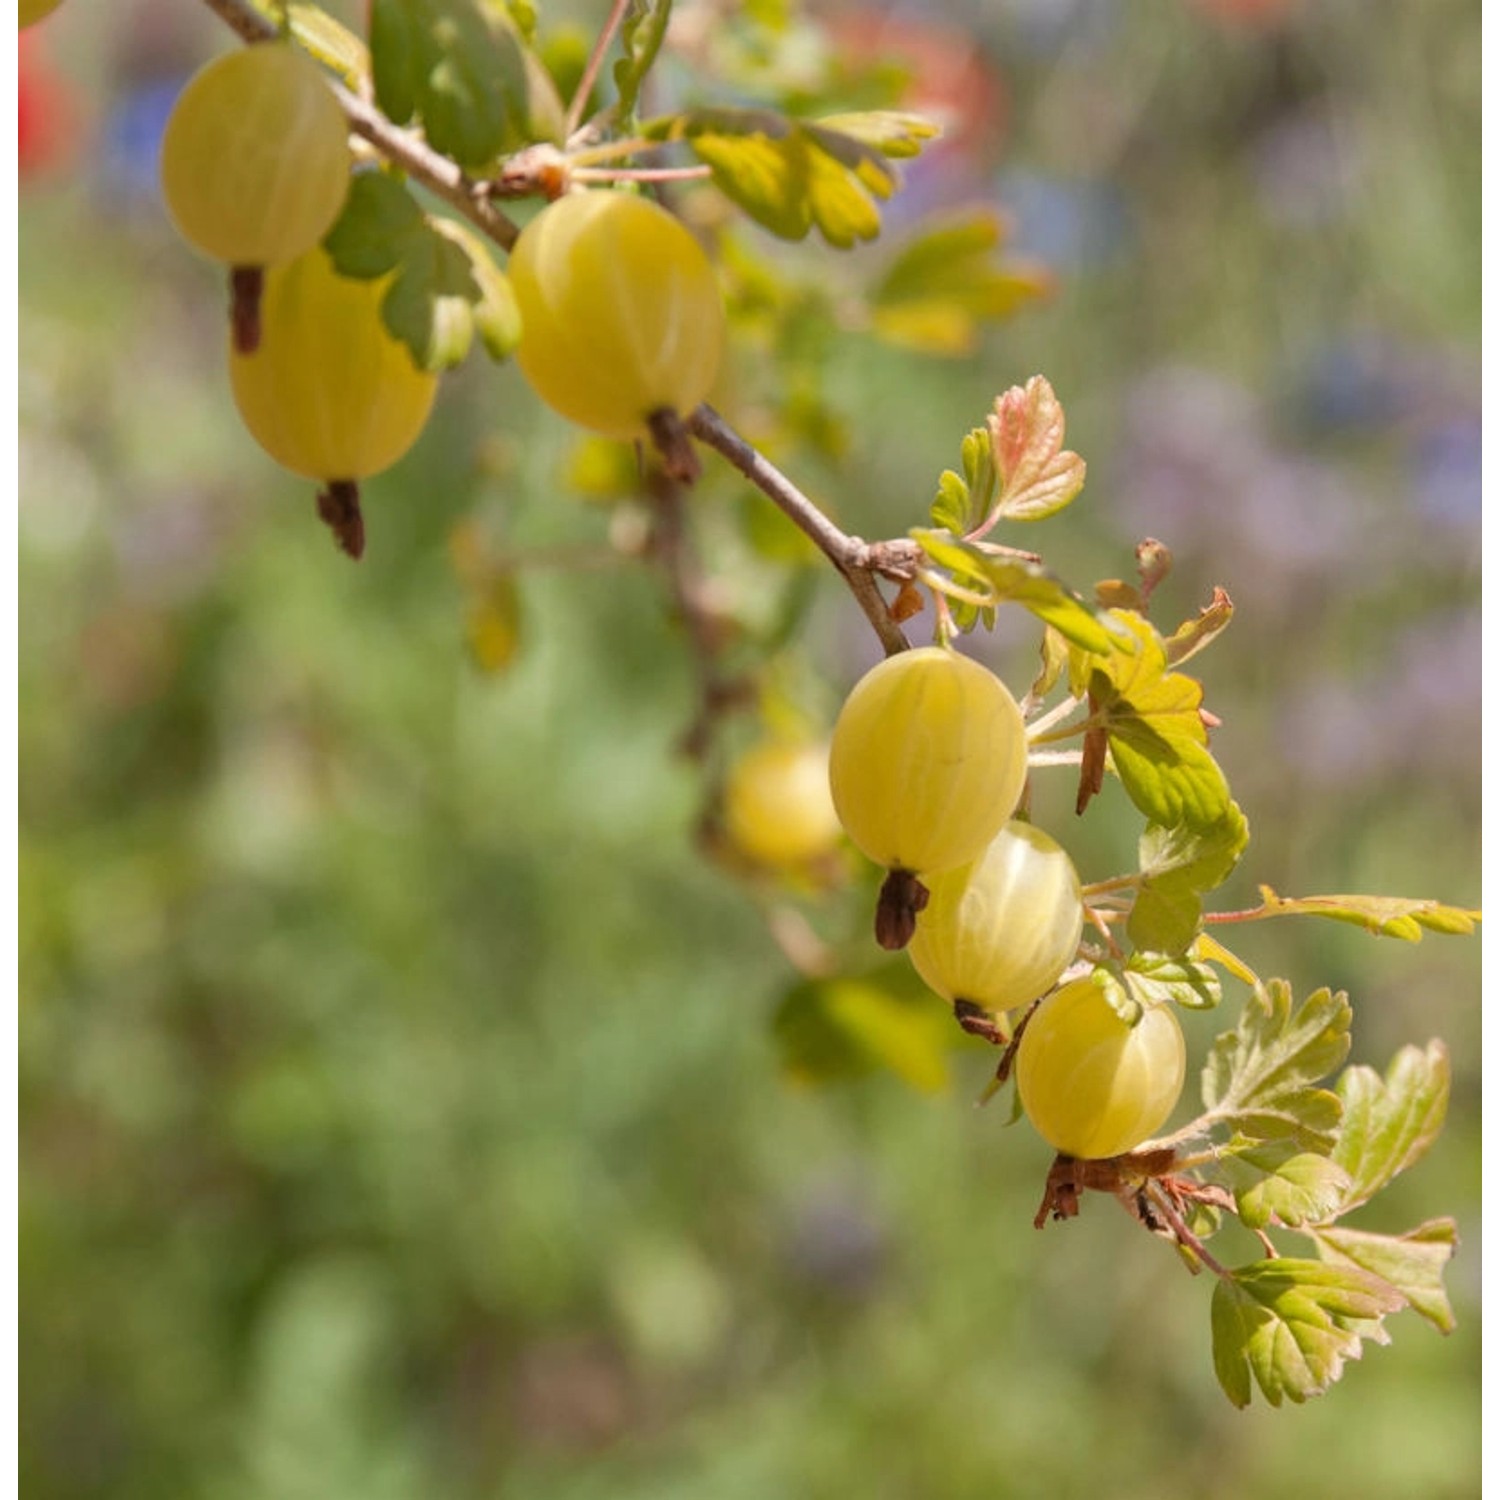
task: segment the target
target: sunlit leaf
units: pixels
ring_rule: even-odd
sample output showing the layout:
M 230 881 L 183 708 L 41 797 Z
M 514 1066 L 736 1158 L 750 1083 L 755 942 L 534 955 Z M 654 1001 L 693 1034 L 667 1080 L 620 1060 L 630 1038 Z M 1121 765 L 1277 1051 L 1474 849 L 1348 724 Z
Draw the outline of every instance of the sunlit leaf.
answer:
M 1210 604 L 1204 607 L 1197 616 L 1185 622 L 1164 642 L 1168 665 L 1180 664 L 1211 643 L 1226 629 L 1233 617 L 1234 607 L 1229 595 L 1221 588 L 1216 586 Z
M 1242 915 L 1242 921 L 1286 915 L 1314 915 L 1358 926 L 1374 934 L 1415 942 L 1422 940 L 1424 929 L 1451 935 L 1470 935 L 1482 915 L 1478 910 L 1453 907 L 1434 900 L 1347 894 L 1282 899 L 1270 886 L 1259 886 L 1262 908 Z
M 1174 1003 L 1190 1009 L 1208 1009 L 1217 1006 L 1222 999 L 1222 987 L 1218 975 L 1210 966 L 1185 958 L 1160 953 L 1138 952 L 1130 957 L 1122 971 L 1123 979 L 1133 998 L 1143 1006 L 1165 1003 Z
M 1328 1157 L 1313 1152 L 1297 1152 L 1279 1163 L 1268 1173 L 1235 1194 L 1241 1221 L 1249 1228 L 1264 1227 L 1274 1222 L 1290 1227 L 1319 1222 L 1335 1211 L 1349 1183 L 1347 1173 Z
M 1443 1282 L 1443 1273 L 1457 1246 L 1456 1224 L 1450 1218 L 1439 1218 L 1400 1235 L 1377 1234 L 1327 1224 L 1313 1231 L 1315 1242 L 1323 1258 L 1336 1264 L 1356 1266 L 1382 1279 L 1404 1297 L 1413 1310 L 1445 1334 L 1457 1325 Z
M 1148 824 L 1139 841 L 1139 867 L 1143 875 L 1129 919 L 1128 930 L 1132 941 L 1139 947 L 1172 953 L 1182 952 L 1196 936 L 1201 915 L 1201 894 L 1224 882 L 1249 842 L 1248 826 L 1238 806 L 1231 800 L 1218 820 L 1201 827 L 1185 823 L 1169 828 L 1157 823 Z
M 1361 1334 L 1349 1325 L 1374 1322 L 1403 1306 L 1403 1300 L 1385 1281 L 1354 1266 L 1336 1266 L 1323 1261 L 1281 1257 L 1238 1268 L 1216 1285 L 1212 1310 L 1214 1366 L 1222 1387 L 1235 1406 L 1249 1405 L 1253 1380 L 1270 1404 L 1278 1407 L 1286 1398 L 1297 1404 L 1325 1391 L 1340 1378 L 1345 1362 L 1361 1355 Z
M 934 527 L 962 536 L 977 527 L 988 514 L 998 481 L 988 435 L 984 428 L 975 428 L 965 437 L 961 446 L 962 475 L 950 470 L 943 471 L 931 512 Z
M 887 157 L 908 152 L 893 147 L 916 138 L 905 125 L 882 132 L 869 123 L 880 116 L 859 116 L 863 138 L 817 121 L 797 121 L 773 111 L 707 106 L 643 125 L 641 134 L 656 141 L 683 140 L 711 169 L 716 186 L 758 223 L 784 239 L 802 239 L 815 225 L 828 243 L 843 249 L 876 237 L 881 229 L 878 202 L 889 197 L 900 182 Z M 893 116 L 893 120 L 907 121 L 915 117 Z
M 916 528 L 909 533 L 936 564 L 949 570 L 959 587 L 978 593 L 982 604 L 995 604 L 1009 600 L 1021 604 L 1086 652 L 1109 653 L 1115 644 L 1107 623 L 1043 565 L 1008 555 L 996 554 L 944 531 Z
M 1290 986 L 1278 978 L 1248 996 L 1237 1029 L 1216 1039 L 1202 1076 L 1203 1100 L 1213 1118 L 1249 1140 L 1296 1139 L 1308 1150 L 1330 1151 L 1343 1110 L 1337 1094 L 1315 1086 L 1342 1062 L 1348 1051 L 1351 1010 L 1345 995 L 1321 988 L 1295 1007 Z
M 998 397 L 988 424 L 1000 481 L 999 519 L 1022 521 L 1037 521 L 1062 509 L 1074 499 L 1085 482 L 1086 466 L 1078 454 L 1062 448 L 1065 432 L 1064 410 L 1044 376 L 1032 376 L 1024 388 L 1014 386 Z
M 370 77 L 371 67 L 369 51 L 360 39 L 311 0 L 292 0 L 284 6 L 291 36 L 301 48 L 339 77 L 344 84 L 357 92 L 361 92 Z M 281 0 L 248 0 L 249 5 L 265 20 L 280 27 L 284 8 Z
M 1366 1202 L 1426 1153 L 1440 1132 L 1446 1116 L 1450 1083 L 1450 1066 L 1447 1050 L 1441 1041 L 1432 1040 L 1425 1049 L 1408 1045 L 1396 1054 L 1384 1078 L 1364 1064 L 1348 1067 L 1335 1085 L 1345 1113 L 1333 1157 L 1349 1175 L 1349 1190 L 1339 1206 L 1344 1213 Z

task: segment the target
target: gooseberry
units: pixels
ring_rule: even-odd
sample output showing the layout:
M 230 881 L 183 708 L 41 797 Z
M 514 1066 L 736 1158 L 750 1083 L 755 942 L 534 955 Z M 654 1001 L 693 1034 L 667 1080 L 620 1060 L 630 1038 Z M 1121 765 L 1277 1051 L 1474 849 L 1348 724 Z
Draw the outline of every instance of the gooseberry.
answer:
M 522 231 L 511 254 L 509 273 L 524 325 L 516 362 L 537 394 L 564 417 L 608 437 L 630 441 L 647 437 L 657 414 L 686 414 L 706 397 L 720 365 L 725 330 L 721 295 L 711 263 L 692 233 L 669 212 L 647 199 L 619 191 L 574 192 L 545 207 Z
M 177 229 L 196 249 L 233 267 L 237 341 L 243 350 L 254 348 L 261 269 L 299 256 L 319 242 L 337 219 L 347 194 L 351 161 L 344 115 L 317 64 L 287 42 L 263 42 L 214 58 L 188 81 L 168 118 L 161 143 L 160 168 L 165 205 Z
M 735 846 L 751 860 L 771 868 L 792 869 L 807 865 L 834 850 L 841 838 L 841 827 L 829 792 L 827 744 L 766 739 L 742 753 L 731 766 L 725 781 L 723 801 L 724 829 Z
M 978 858 L 1013 812 L 1026 779 L 1027 741 L 1021 713 L 1005 686 L 981 664 L 941 647 L 926 647 L 895 654 L 871 669 L 852 690 L 835 723 L 830 754 L 830 786 L 839 818 L 855 845 L 890 872 L 877 910 L 876 935 L 883 947 L 900 948 L 911 939 L 916 912 L 926 903 L 927 889 L 916 876 L 960 866 Z
M 1133 1026 L 1119 1014 L 1090 976 L 1068 984 L 1043 1000 L 1022 1031 L 1016 1062 L 1016 1080 L 1023 1109 L 1040 1135 L 1062 1154 L 1085 1159 L 1111 1157 L 1132 1151 L 1162 1125 L 1176 1105 L 1185 1080 L 1186 1052 L 1182 1030 L 1170 1002 L 1147 1006 Z
M 250 433 L 270 456 L 293 473 L 330 483 L 319 508 L 353 556 L 362 549 L 362 529 L 358 522 L 357 482 L 389 467 L 411 447 L 426 422 L 437 388 L 437 376 L 417 367 L 407 348 L 388 333 L 379 310 L 387 279 L 355 280 L 338 275 L 327 252 L 317 246 L 291 262 L 270 268 L 266 278 L 261 346 L 250 355 L 231 348 L 230 371 L 234 400 Z M 328 511 L 347 513 L 352 505 L 353 515 L 342 532 Z
M 1083 910 L 1078 875 L 1066 852 L 1049 836 L 1028 823 L 1011 820 L 974 862 L 927 878 L 930 900 L 916 918 L 916 929 L 908 951 L 917 971 L 932 989 L 949 1001 L 966 1001 L 996 1012 L 1024 1005 L 1049 989 L 1074 957 L 1082 934 Z

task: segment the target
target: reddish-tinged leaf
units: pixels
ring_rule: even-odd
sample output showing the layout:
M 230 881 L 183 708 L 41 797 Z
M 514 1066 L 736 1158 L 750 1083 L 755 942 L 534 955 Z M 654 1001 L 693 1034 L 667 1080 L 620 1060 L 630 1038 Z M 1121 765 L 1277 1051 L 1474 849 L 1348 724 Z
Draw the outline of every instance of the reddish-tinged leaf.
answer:
M 1014 386 L 998 398 L 988 424 L 1002 486 L 995 519 L 1036 521 L 1068 505 L 1084 485 L 1086 465 L 1076 453 L 1062 449 L 1066 416 L 1046 377 L 1032 376 L 1024 388 Z

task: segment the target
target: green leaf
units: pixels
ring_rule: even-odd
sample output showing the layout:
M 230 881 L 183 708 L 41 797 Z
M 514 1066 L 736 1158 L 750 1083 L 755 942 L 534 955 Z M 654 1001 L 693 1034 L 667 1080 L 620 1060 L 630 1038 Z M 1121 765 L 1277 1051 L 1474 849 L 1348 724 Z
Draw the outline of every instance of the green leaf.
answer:
M 470 270 L 479 294 L 471 306 L 473 324 L 491 357 L 498 361 L 508 358 L 519 344 L 522 328 L 520 310 L 508 278 L 496 263 L 485 241 L 467 226 L 446 218 L 431 218 L 428 222 L 433 229 L 457 245 L 468 258 Z
M 887 110 L 835 113 L 812 122 L 816 129 L 850 137 L 888 158 L 896 159 L 917 157 L 928 142 L 942 134 L 940 128 L 935 122 L 915 113 Z
M 1366 1202 L 1426 1153 L 1440 1132 L 1446 1116 L 1451 1074 L 1448 1052 L 1440 1040 L 1432 1040 L 1425 1049 L 1407 1045 L 1395 1056 L 1383 1080 L 1375 1070 L 1362 1065 L 1348 1067 L 1335 1085 L 1343 1106 L 1343 1120 L 1333 1158 L 1349 1176 L 1349 1189 L 1338 1207 L 1341 1214 Z
M 1090 653 L 1105 654 L 1116 648 L 1110 622 L 1093 611 L 1042 564 L 988 550 L 980 544 L 968 542 L 945 531 L 916 528 L 909 533 L 933 561 L 950 572 L 958 588 L 973 593 L 982 607 L 1010 600 L 1023 605 L 1073 643 Z
M 1274 1222 L 1293 1228 L 1322 1221 L 1335 1211 L 1349 1183 L 1347 1173 L 1328 1157 L 1310 1152 L 1298 1152 L 1285 1159 L 1271 1171 L 1236 1193 L 1239 1216 L 1247 1228 L 1262 1228 Z
M 671 11 L 671 0 L 632 0 L 621 27 L 621 38 L 624 54 L 614 65 L 613 76 L 618 97 L 612 111 L 612 119 L 625 122 L 633 117 L 643 80 L 653 64 L 666 33 Z
M 758 223 L 784 239 L 803 239 L 815 225 L 828 243 L 842 249 L 877 236 L 881 227 L 878 202 L 888 198 L 900 182 L 887 157 L 898 153 L 890 145 L 914 139 L 910 130 L 893 128 L 883 134 L 868 124 L 881 116 L 857 116 L 866 139 L 817 121 L 795 121 L 774 111 L 707 106 L 646 124 L 640 132 L 650 140 L 683 140 L 712 171 L 716 186 Z M 891 116 L 896 121 L 915 117 Z
M 1222 986 L 1217 973 L 1211 966 L 1187 958 L 1160 953 L 1138 952 L 1130 957 L 1122 971 L 1123 979 L 1133 998 L 1144 1007 L 1164 1003 L 1174 1003 L 1190 1009 L 1208 1009 L 1216 1007 L 1222 1001 Z
M 1356 1266 L 1380 1278 L 1401 1295 L 1412 1309 L 1443 1333 L 1451 1332 L 1457 1324 L 1443 1284 L 1443 1272 L 1457 1245 L 1456 1224 L 1449 1218 L 1433 1219 L 1401 1235 L 1374 1234 L 1330 1225 L 1314 1230 L 1314 1240 L 1322 1257 L 1335 1264 Z
M 921 1092 L 936 1093 L 948 1088 L 950 1080 L 948 1057 L 956 1032 L 949 1012 L 924 991 L 919 994 L 904 974 L 879 971 L 867 977 L 804 981 L 786 992 L 772 1023 L 785 1068 L 797 1079 L 814 1082 L 861 1075 L 883 1067 Z
M 1320 988 L 1295 1008 L 1291 989 L 1285 980 L 1273 980 L 1248 996 L 1237 1028 L 1215 1040 L 1202 1076 L 1203 1101 L 1216 1123 L 1225 1123 L 1251 1141 L 1289 1139 L 1310 1150 L 1331 1151 L 1343 1109 L 1337 1094 L 1314 1086 L 1340 1063 L 1348 1052 L 1351 1012 L 1346 995 Z
M 1197 935 L 1202 909 L 1200 894 L 1221 884 L 1234 867 L 1249 841 L 1248 824 L 1236 803 L 1229 801 L 1220 819 L 1205 826 L 1148 824 L 1139 841 L 1138 856 L 1143 878 L 1126 928 L 1133 944 L 1165 953 L 1182 953 Z
M 1063 449 L 1066 416 L 1048 380 L 1037 374 L 1023 387 L 1012 387 L 997 398 L 988 426 L 1001 486 L 997 517 L 1004 520 L 1035 521 L 1060 511 L 1076 497 L 1085 482 L 1086 464 L 1076 453 Z
M 357 279 L 391 278 L 381 301 L 382 316 L 391 334 L 406 345 L 421 368 L 440 369 L 459 363 L 467 352 L 476 323 L 495 357 L 510 353 L 519 337 L 519 317 L 509 285 L 477 237 L 457 225 L 428 219 L 404 184 L 383 171 L 356 172 L 343 212 L 323 243 L 340 274 Z
M 1201 714 L 1202 687 L 1195 679 L 1168 670 L 1164 644 L 1149 622 L 1133 611 L 1112 610 L 1107 613 L 1117 627 L 1135 639 L 1130 650 L 1118 645 L 1091 666 L 1088 689 L 1096 721 L 1106 730 L 1114 768 L 1133 803 L 1152 821 L 1166 828 L 1210 829 L 1230 819 L 1233 805 L 1226 779 L 1207 748 L 1207 730 Z
M 419 117 L 429 144 L 465 168 L 481 167 L 491 162 L 508 146 L 530 139 L 529 79 L 520 42 L 510 27 L 469 0 L 370 0 L 370 31 L 376 101 L 393 122 L 404 125 Z
M 361 40 L 311 0 L 290 0 L 285 9 L 292 39 L 313 58 L 331 71 L 349 88 L 361 93 L 369 79 L 371 68 L 369 51 Z M 281 0 L 249 0 L 249 4 L 264 19 L 280 27 L 283 11 Z
M 1322 1261 L 1281 1257 L 1238 1268 L 1216 1285 L 1212 1309 L 1213 1359 L 1220 1384 L 1236 1407 L 1250 1404 L 1253 1379 L 1272 1406 L 1280 1406 L 1285 1398 L 1298 1403 L 1325 1391 L 1341 1377 L 1345 1361 L 1361 1356 L 1361 1335 L 1351 1324 L 1372 1323 L 1401 1307 L 1402 1299 L 1382 1280 L 1354 1266 L 1335 1266 Z
M 1229 625 L 1235 610 L 1229 596 L 1222 588 L 1216 586 L 1210 603 L 1201 610 L 1198 616 L 1183 623 L 1165 642 L 1166 657 L 1169 664 L 1176 665 L 1194 655 L 1212 642 Z
M 982 324 L 1004 318 L 1052 289 L 1052 279 L 1041 268 L 999 262 L 995 257 L 1005 238 L 1002 219 L 990 211 L 980 211 L 943 223 L 913 238 L 897 255 L 870 293 L 872 328 L 888 342 L 938 356 L 962 355 L 974 351 Z
M 1347 894 L 1284 899 L 1267 885 L 1259 886 L 1263 906 L 1246 920 L 1288 915 L 1314 915 L 1359 926 L 1372 933 L 1412 942 L 1421 941 L 1424 929 L 1451 935 L 1469 935 L 1481 917 L 1481 911 L 1448 906 L 1434 900 Z
M 934 526 L 958 536 L 965 535 L 979 525 L 988 513 L 998 481 L 988 435 L 985 429 L 975 428 L 965 437 L 961 446 L 962 476 L 949 469 L 940 476 L 938 494 L 934 501 L 931 513 Z

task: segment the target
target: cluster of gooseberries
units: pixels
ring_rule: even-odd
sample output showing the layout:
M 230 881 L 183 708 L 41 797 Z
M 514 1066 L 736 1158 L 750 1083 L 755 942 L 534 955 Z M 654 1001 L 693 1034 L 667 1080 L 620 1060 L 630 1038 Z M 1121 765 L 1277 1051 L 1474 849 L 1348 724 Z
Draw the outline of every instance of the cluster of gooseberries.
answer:
M 1088 973 L 1052 991 L 1078 954 L 1085 916 L 1079 877 L 1064 849 L 1044 833 L 1014 816 L 1027 773 L 1027 739 L 1021 712 L 1005 686 L 982 665 L 939 646 L 898 653 L 873 668 L 853 689 L 835 724 L 829 763 L 830 786 L 839 819 L 854 843 L 889 872 L 877 906 L 876 937 L 883 947 L 905 948 L 928 987 L 953 1004 L 959 1019 L 997 1041 L 1011 1038 L 1007 1012 L 1024 1011 L 1014 1060 L 1022 1107 L 1043 1138 L 1065 1155 L 1100 1159 L 1132 1151 L 1165 1121 L 1177 1102 L 1185 1076 L 1184 1038 L 1171 1005 L 1155 1005 L 1126 1018 Z
M 361 281 L 341 276 L 321 245 L 347 201 L 351 162 L 344 114 L 319 67 L 287 41 L 252 45 L 208 63 L 185 87 L 167 123 L 161 150 L 161 181 L 171 219 L 190 245 L 231 267 L 231 382 L 239 411 L 255 440 L 286 469 L 324 483 L 318 510 L 347 552 L 358 557 L 365 543 L 357 483 L 390 467 L 417 440 L 430 411 L 437 382 L 387 330 L 380 311 L 390 277 Z M 517 362 L 539 396 L 565 417 L 612 438 L 656 441 L 674 474 L 688 478 L 697 470 L 681 418 L 705 397 L 717 373 L 724 340 L 724 314 L 713 267 L 692 234 L 660 206 L 627 192 L 574 192 L 545 207 L 522 231 L 512 252 L 510 277 L 524 328 Z

